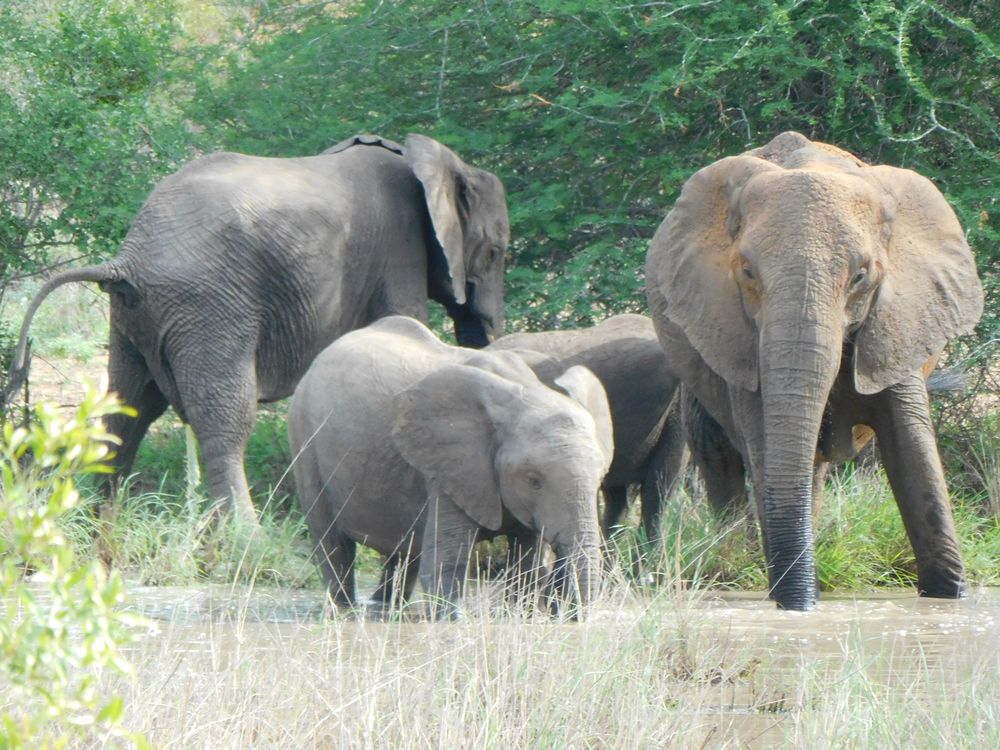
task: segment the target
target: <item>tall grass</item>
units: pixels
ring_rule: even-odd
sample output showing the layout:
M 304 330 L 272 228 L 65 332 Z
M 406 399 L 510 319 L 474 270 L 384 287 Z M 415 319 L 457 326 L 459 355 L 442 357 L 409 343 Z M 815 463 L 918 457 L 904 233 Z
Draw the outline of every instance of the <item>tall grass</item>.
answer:
M 847 603 L 833 615 L 776 613 L 769 604 L 736 610 L 668 585 L 654 595 L 624 594 L 618 586 L 608 589 L 588 619 L 578 624 L 526 615 L 475 599 L 466 620 L 458 623 L 376 622 L 339 616 L 324 622 L 260 623 L 249 607 L 206 622 L 167 620 L 131 654 L 140 671 L 137 682 L 109 678 L 109 685 L 124 695 L 130 714 L 126 719 L 159 747 L 280 748 L 642 748 L 767 747 L 856 748 L 879 747 L 950 748 L 995 747 L 1000 739 L 1000 658 L 994 645 L 946 659 L 901 636 L 886 636 L 865 626 L 866 610 Z
M 891 489 L 882 471 L 846 469 L 833 475 L 823 491 L 816 520 L 816 559 L 820 588 L 824 591 L 868 591 L 883 587 L 911 587 L 916 581 L 916 562 Z M 767 583 L 763 552 L 755 520 L 749 508 L 740 518 L 720 519 L 713 514 L 702 498 L 681 491 L 669 501 L 663 511 L 661 539 L 652 546 L 637 530 L 627 530 L 613 539 L 612 547 L 621 567 L 643 581 L 653 583 L 669 580 L 685 588 L 764 589 Z M 990 511 L 991 499 L 981 494 L 953 496 L 952 507 L 970 581 L 983 585 L 1000 585 L 1000 516 Z M 629 526 L 634 529 L 637 519 L 633 518 Z

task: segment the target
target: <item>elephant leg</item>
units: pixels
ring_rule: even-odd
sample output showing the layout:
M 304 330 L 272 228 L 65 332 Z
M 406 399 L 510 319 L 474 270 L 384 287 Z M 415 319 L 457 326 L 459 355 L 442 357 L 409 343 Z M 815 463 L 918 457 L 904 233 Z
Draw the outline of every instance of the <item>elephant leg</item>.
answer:
M 746 469 L 742 455 L 734 446 L 722 427 L 685 388 L 682 400 L 682 424 L 691 455 L 705 485 L 707 499 L 712 510 L 722 517 L 743 511 L 747 506 L 746 479 Z
M 373 601 L 377 602 L 384 606 L 401 606 L 409 600 L 416 583 L 416 566 L 412 557 L 409 553 L 398 552 L 388 556 L 382 570 L 382 575 L 379 583 L 372 596 Z
M 321 538 L 320 547 L 316 552 L 323 577 L 336 605 L 343 609 L 354 608 L 356 600 L 356 587 L 354 571 L 354 564 L 356 556 L 356 545 L 355 541 L 331 529 Z
M 829 469 L 830 464 L 825 461 L 818 461 L 814 467 L 813 482 L 812 507 L 812 515 L 814 527 L 818 521 L 821 509 L 825 488 L 825 484 Z
M 108 376 L 108 392 L 116 394 L 122 402 L 134 408 L 137 413 L 134 417 L 121 414 L 110 415 L 105 421 L 108 432 L 118 437 L 121 444 L 112 448 L 114 455 L 110 463 L 114 471 L 104 481 L 104 492 L 109 499 L 113 497 L 131 470 L 139 445 L 152 422 L 162 415 L 168 405 L 167 400 L 153 379 L 144 359 L 120 334 L 112 333 L 109 351 Z
M 601 489 L 604 497 L 604 504 L 601 526 L 604 539 L 609 539 L 612 533 L 613 528 L 621 524 L 627 508 L 627 485 L 610 487 L 606 486 Z
M 356 543 L 340 531 L 336 525 L 339 508 L 337 500 L 329 486 L 329 477 L 321 470 L 314 452 L 303 451 L 295 458 L 293 466 L 300 505 L 310 533 L 310 538 L 318 541 L 310 553 L 319 568 L 325 584 L 336 605 L 342 608 L 352 608 L 356 602 L 355 581 L 353 566 L 356 553 Z
M 679 414 L 673 413 L 667 417 L 660 439 L 641 486 L 641 522 L 647 541 L 656 544 L 660 541 L 662 509 L 665 503 L 673 494 L 681 483 L 690 458 L 690 453 L 684 437 L 684 431 Z
M 256 391 L 252 371 L 234 372 L 231 363 L 219 363 L 217 367 L 209 367 L 215 376 L 176 382 L 185 417 L 199 441 L 205 476 L 212 499 L 221 501 L 220 509 L 255 527 L 259 525 L 251 499 L 244 468 L 244 455 L 245 447 L 254 426 L 256 414 Z
M 916 558 L 918 577 L 918 589 L 921 595 L 945 598 L 956 598 L 966 595 L 967 585 L 960 546 L 953 522 L 944 475 L 936 444 L 925 383 L 919 373 L 871 397 L 875 404 L 873 420 L 882 460 Z
M 425 592 L 433 598 L 431 610 L 432 619 L 447 617 L 455 620 L 458 616 L 458 602 L 462 594 L 472 549 L 478 535 L 478 527 L 459 507 L 449 500 L 438 498 L 429 507 L 422 540 L 419 573 Z

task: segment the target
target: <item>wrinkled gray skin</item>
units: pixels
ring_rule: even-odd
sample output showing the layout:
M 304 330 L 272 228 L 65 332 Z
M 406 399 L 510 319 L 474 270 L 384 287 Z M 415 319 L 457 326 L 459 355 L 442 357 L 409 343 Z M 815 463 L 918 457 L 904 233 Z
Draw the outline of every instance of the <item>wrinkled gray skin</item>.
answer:
M 720 445 L 719 434 L 726 437 L 749 472 L 764 537 L 772 596 L 780 607 L 807 611 L 815 605 L 816 583 L 811 512 L 815 472 L 825 463 L 849 458 L 867 427 L 875 430 L 882 459 L 916 557 L 920 594 L 956 598 L 967 590 L 964 569 L 929 413 L 924 374 L 951 338 L 970 331 L 982 313 L 983 295 L 972 257 L 956 217 L 938 190 L 926 179 L 908 170 L 868 165 L 836 147 L 811 142 L 798 133 L 784 133 L 764 147 L 714 163 L 691 177 L 651 243 L 646 266 L 648 300 L 669 365 L 715 423 L 707 442 Z M 717 461 L 727 473 L 715 499 L 723 505 L 743 473 L 724 449 Z
M 67 281 L 94 280 L 110 295 L 109 389 L 138 410 L 137 418 L 110 417 L 108 429 L 121 438 L 111 488 L 128 473 L 146 428 L 170 405 L 192 427 L 199 440 L 206 478 L 212 495 L 250 522 L 256 521 L 243 468 L 244 447 L 254 423 L 256 404 L 288 397 L 317 353 L 339 336 L 389 314 L 405 314 L 426 321 L 428 296 L 448 307 L 460 344 L 479 347 L 503 329 L 502 276 L 509 229 L 503 184 L 492 174 L 466 165 L 454 153 L 430 138 L 411 134 L 404 147 L 372 136 L 354 137 L 317 156 L 282 159 L 220 153 L 198 159 L 158 184 L 135 219 L 119 255 L 108 263 L 55 276 L 37 295 L 25 320 L 14 370 L 25 374 L 27 331 L 35 308 L 52 289 Z
M 442 598 L 455 612 L 473 543 L 501 533 L 548 542 L 576 574 L 578 596 L 586 603 L 598 582 L 600 563 L 596 494 L 611 459 L 612 442 L 607 400 L 597 379 L 584 368 L 572 368 L 556 381 L 564 393 L 542 384 L 515 354 L 477 351 L 442 344 L 422 323 L 396 315 L 343 337 L 321 352 L 295 391 L 288 418 L 295 481 L 323 575 L 337 605 L 348 607 L 355 603 L 354 561 L 357 542 L 372 547 L 404 570 L 400 599 L 408 597 L 415 582 L 408 563 L 416 560 L 424 589 Z
M 519 354 L 544 383 L 551 384 L 568 367 L 581 364 L 595 374 L 605 388 L 611 412 L 614 434 L 614 458 L 602 485 L 605 502 L 601 530 L 606 537 L 622 519 L 627 506 L 627 490 L 630 485 L 640 484 L 642 526 L 648 540 L 659 539 L 661 506 L 673 490 L 687 462 L 687 452 L 682 433 L 677 395 L 679 380 L 669 369 L 651 320 L 644 315 L 622 314 L 607 319 L 588 329 L 513 334 L 499 338 L 487 350 L 512 350 Z

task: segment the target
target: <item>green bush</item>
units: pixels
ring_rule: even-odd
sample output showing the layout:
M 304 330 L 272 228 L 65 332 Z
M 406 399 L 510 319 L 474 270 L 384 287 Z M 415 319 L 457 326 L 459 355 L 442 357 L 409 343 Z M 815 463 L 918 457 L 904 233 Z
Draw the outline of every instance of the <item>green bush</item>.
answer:
M 34 423 L 27 429 L 4 425 L 1 449 L 3 490 L 0 499 L 0 670 L 4 699 L 0 709 L 0 747 L 62 747 L 71 737 L 95 739 L 122 736 L 144 745 L 140 737 L 131 736 L 121 727 L 122 699 L 97 691 L 97 679 L 103 669 L 129 673 L 131 668 L 120 650 L 140 621 L 114 607 L 122 601 L 122 580 L 116 573 L 106 574 L 99 561 L 80 562 L 61 527 L 78 510 L 80 498 L 73 482 L 78 475 L 107 471 L 108 439 L 100 418 L 123 409 L 111 399 L 99 398 L 91 390 L 78 410 L 65 420 L 47 403 L 37 406 Z

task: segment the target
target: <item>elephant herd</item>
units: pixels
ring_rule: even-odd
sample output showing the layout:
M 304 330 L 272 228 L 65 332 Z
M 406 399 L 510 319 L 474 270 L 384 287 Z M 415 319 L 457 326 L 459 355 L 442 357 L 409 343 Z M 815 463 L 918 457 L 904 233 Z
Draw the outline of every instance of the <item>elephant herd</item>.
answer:
M 509 537 L 518 578 L 532 574 L 550 547 L 557 557 L 552 577 L 563 594 L 585 604 L 600 577 L 602 536 L 622 517 L 628 485 L 641 486 L 643 526 L 655 539 L 660 506 L 690 455 L 701 472 L 710 505 L 721 511 L 753 501 L 761 530 L 772 597 L 782 609 L 809 610 L 817 598 L 812 513 L 825 465 L 849 458 L 874 435 L 916 559 L 920 594 L 960 598 L 967 585 L 930 417 L 925 379 L 949 340 L 972 330 L 982 311 L 983 294 L 972 255 L 953 211 L 931 182 L 909 170 L 867 164 L 846 152 L 788 131 L 762 147 L 708 165 L 690 178 L 651 242 L 646 263 L 646 293 L 651 316 L 617 315 L 590 329 L 504 335 L 503 272 L 510 231 L 503 183 L 431 138 L 411 134 L 402 145 L 374 136 L 356 136 L 312 158 L 264 158 L 225 153 L 200 158 L 158 184 L 137 215 L 115 259 L 51 277 L 28 307 L 6 396 L 26 377 L 30 320 L 47 293 L 69 281 L 96 281 L 110 297 L 109 387 L 137 412 L 110 418 L 108 430 L 120 438 L 108 492 L 128 473 L 145 430 L 169 405 L 191 426 L 199 442 L 206 480 L 221 510 L 256 524 L 242 462 L 257 403 L 293 397 L 288 418 L 295 481 L 324 578 L 337 604 L 353 606 L 355 545 L 369 545 L 387 557 L 377 598 L 403 602 L 417 582 L 455 613 L 474 541 L 502 534 Z M 428 298 L 444 305 L 460 346 L 445 345 L 427 328 Z M 604 518 L 598 519 L 598 490 L 604 495 Z

